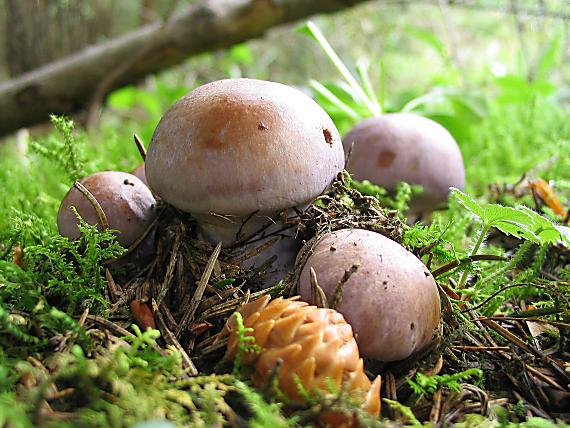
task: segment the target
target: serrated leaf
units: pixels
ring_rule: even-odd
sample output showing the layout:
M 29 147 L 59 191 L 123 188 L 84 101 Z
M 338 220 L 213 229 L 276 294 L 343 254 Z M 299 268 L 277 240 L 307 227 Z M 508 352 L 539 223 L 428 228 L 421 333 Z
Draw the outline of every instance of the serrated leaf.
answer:
M 559 233 L 561 239 L 568 245 L 570 245 L 570 227 L 566 226 L 555 225 L 556 228 Z
M 539 236 L 541 243 L 545 244 L 554 243 L 561 239 L 561 234 L 559 229 L 549 219 L 525 206 L 519 206 L 517 209 L 525 213 L 529 217 L 530 223 L 529 227 L 533 232 Z
M 508 235 L 512 235 L 526 240 L 529 240 L 537 244 L 541 243 L 541 238 L 532 231 L 528 229 L 526 225 L 513 221 L 506 220 L 502 220 L 492 224 L 502 232 Z
M 531 218 L 523 211 L 510 207 L 503 206 L 495 204 L 488 204 L 484 210 L 484 222 L 491 226 L 494 226 L 496 222 L 503 221 L 509 221 L 516 222 L 531 230 L 533 223 Z
M 555 243 L 563 238 L 563 234 L 555 227 L 554 228 L 545 230 L 541 230 L 541 231 L 537 233 L 543 244 L 550 244 Z M 567 243 L 570 244 L 570 236 L 567 236 L 566 239 Z
M 472 213 L 477 216 L 484 221 L 484 211 L 482 207 L 469 195 L 456 188 L 452 187 L 451 189 L 451 195 L 456 198 L 458 202 Z

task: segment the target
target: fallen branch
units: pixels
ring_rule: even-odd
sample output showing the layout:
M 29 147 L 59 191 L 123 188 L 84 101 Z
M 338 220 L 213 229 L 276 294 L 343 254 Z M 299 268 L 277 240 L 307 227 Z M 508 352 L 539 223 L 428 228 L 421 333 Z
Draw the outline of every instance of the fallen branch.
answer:
M 0 84 L 0 136 L 21 128 L 46 121 L 50 113 L 69 114 L 83 109 L 93 98 L 95 88 L 126 61 L 144 46 L 145 55 L 139 57 L 129 68 L 129 72 L 119 76 L 104 90 L 108 92 L 178 63 L 193 55 L 222 48 L 263 35 L 265 31 L 277 25 L 301 19 L 317 13 L 331 13 L 365 1 L 359 0 L 205 0 L 170 18 L 166 23 L 158 22 L 143 27 L 119 37 L 88 48 L 73 55 Z

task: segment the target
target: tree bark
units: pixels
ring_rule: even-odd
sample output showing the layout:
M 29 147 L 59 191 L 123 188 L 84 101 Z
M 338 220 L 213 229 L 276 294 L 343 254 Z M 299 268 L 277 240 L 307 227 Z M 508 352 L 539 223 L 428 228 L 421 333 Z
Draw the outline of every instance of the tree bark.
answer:
M 138 80 L 151 73 L 156 72 L 180 62 L 192 55 L 229 46 L 261 35 L 271 27 L 303 18 L 316 13 L 330 13 L 368 0 L 205 0 L 170 18 L 167 22 L 147 25 L 125 35 L 88 48 L 82 51 L 0 84 L 0 136 L 21 128 L 46 121 L 50 113 L 69 114 L 83 109 L 89 102 L 100 82 L 122 63 L 138 53 L 145 52 L 129 68 L 128 72 L 120 76 L 107 88 L 107 92 Z

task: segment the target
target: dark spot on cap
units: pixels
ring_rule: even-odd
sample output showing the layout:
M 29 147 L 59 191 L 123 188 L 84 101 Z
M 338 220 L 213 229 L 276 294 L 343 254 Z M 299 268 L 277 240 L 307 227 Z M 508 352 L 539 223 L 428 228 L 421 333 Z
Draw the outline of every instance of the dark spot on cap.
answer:
M 332 246 L 330 247 L 330 251 L 336 251 L 336 247 Z
M 127 185 L 134 186 L 134 183 L 133 183 L 127 179 L 126 178 L 123 182 L 124 185 Z
M 331 147 L 333 144 L 333 138 L 332 134 L 330 130 L 325 128 L 324 130 L 323 128 L 323 133 L 326 143 L 330 145 Z
M 393 162 L 397 155 L 393 152 L 388 150 L 384 150 L 379 154 L 377 162 L 379 166 L 385 168 L 385 167 L 389 167 Z
M 260 130 L 267 130 L 268 128 L 268 126 L 262 122 L 259 122 L 257 127 L 259 131 Z
M 410 325 L 410 329 L 413 330 L 415 329 L 415 324 L 412 322 Z
M 387 282 L 386 280 L 382 282 L 383 285 L 387 285 L 388 281 Z
M 430 275 L 430 273 L 428 272 L 424 272 L 424 275 L 427 277 L 431 276 Z

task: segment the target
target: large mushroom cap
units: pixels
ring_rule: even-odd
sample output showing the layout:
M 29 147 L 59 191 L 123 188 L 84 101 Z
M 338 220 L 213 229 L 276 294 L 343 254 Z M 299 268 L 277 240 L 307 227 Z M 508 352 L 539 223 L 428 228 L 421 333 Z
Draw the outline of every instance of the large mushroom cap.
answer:
M 184 211 L 190 212 L 200 221 L 200 217 L 211 212 L 242 217 L 252 213 L 269 214 L 308 203 L 322 192 L 344 166 L 344 156 L 338 131 L 329 116 L 311 99 L 300 91 L 279 83 L 249 79 L 230 79 L 213 82 L 199 87 L 180 100 L 163 116 L 154 133 L 146 158 L 146 173 L 149 184 L 153 191 L 167 202 Z
M 423 185 L 423 193 L 415 197 L 411 202 L 411 208 L 417 212 L 431 211 L 444 203 L 447 199 L 450 187 L 464 188 L 465 174 L 463 159 L 457 143 L 445 128 L 430 119 L 407 113 L 394 113 L 366 119 L 354 127 L 344 138 L 345 151 L 352 149 L 347 164 L 347 170 L 358 180 L 367 180 L 393 191 L 398 183 L 404 181 L 411 184 Z
M 312 302 L 310 279 L 310 267 L 314 268 L 318 282 L 331 304 L 338 284 L 346 272 L 356 265 L 356 269 L 344 284 L 341 303 L 335 307 L 346 319 L 354 330 L 362 355 L 382 361 L 394 361 L 404 359 L 428 345 L 439 322 L 441 309 L 438 290 L 434 279 L 423 263 L 399 244 L 377 233 L 360 229 L 345 229 L 324 235 L 314 247 L 301 272 L 298 291 L 304 301 Z
M 110 228 L 118 231 L 118 242 L 126 248 L 134 243 L 144 232 L 156 216 L 155 204 L 156 202 L 149 189 L 140 179 L 128 173 L 113 171 L 105 171 L 92 174 L 79 181 L 95 198 L 106 215 Z M 95 225 L 100 223 L 95 209 L 86 196 L 81 193 L 77 188 L 72 187 L 63 199 L 59 209 L 57 221 L 59 232 L 70 239 L 78 239 L 81 233 L 77 227 L 78 221 L 70 207 L 75 207 L 82 218 L 89 224 Z

